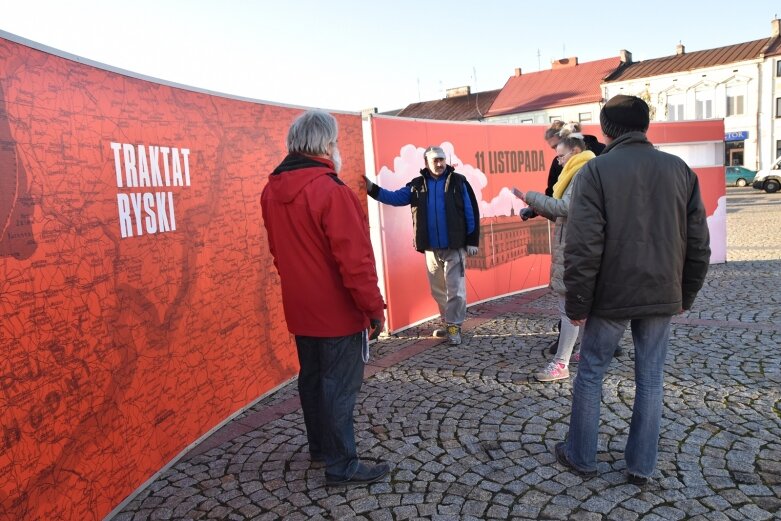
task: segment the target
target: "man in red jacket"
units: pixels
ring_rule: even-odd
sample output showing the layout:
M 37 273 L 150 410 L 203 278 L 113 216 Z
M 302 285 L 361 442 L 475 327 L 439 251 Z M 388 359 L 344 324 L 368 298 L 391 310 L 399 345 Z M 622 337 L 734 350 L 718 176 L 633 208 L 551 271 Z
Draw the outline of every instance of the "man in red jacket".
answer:
M 312 461 L 326 461 L 326 485 L 346 485 L 368 483 L 381 479 L 389 472 L 389 464 L 366 465 L 357 458 L 353 421 L 353 411 L 362 380 L 364 367 L 363 350 L 366 346 L 365 330 L 371 326 L 371 339 L 376 338 L 384 327 L 384 302 L 377 285 L 378 281 L 366 217 L 357 197 L 338 177 L 341 164 L 337 143 L 337 125 L 334 117 L 324 111 L 312 110 L 302 114 L 291 125 L 287 138 L 288 155 L 270 176 L 261 196 L 262 212 L 270 249 L 281 280 L 284 313 L 289 330 L 295 337 L 300 367 L 298 386 Z

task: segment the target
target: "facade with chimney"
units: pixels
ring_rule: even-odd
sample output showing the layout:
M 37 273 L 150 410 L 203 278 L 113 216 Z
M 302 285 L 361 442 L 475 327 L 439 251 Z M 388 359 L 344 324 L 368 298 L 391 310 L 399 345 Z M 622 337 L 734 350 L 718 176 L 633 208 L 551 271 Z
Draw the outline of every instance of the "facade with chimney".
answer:
M 614 72 L 602 85 L 602 97 L 606 100 L 617 94 L 625 94 L 639 96 L 647 101 L 651 110 L 652 121 L 724 119 L 725 131 L 725 164 L 745 166 L 752 169 L 758 169 L 770 165 L 781 153 L 781 37 L 779 33 L 779 19 L 771 22 L 771 37 L 702 51 L 687 52 L 683 44 L 678 44 L 674 55 L 630 63 Z
M 580 63 L 576 56 L 553 61 L 550 70 L 546 70 L 524 74 L 520 68 L 515 70 L 515 75 L 509 79 L 486 114 L 486 120 L 492 123 L 533 124 L 548 124 L 553 120 L 576 121 L 584 123 L 594 123 L 598 122 L 602 99 L 601 85 L 603 80 L 625 65 L 626 61 L 631 59 L 631 54 L 622 50 L 620 56 L 596 61 Z

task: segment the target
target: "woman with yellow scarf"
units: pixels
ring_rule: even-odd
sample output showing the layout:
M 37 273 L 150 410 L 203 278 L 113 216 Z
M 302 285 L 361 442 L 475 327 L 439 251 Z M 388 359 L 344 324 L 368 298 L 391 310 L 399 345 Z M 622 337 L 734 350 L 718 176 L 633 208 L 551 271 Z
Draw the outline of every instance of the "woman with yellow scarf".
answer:
M 559 380 L 570 377 L 568 367 L 574 346 L 577 340 L 579 328 L 571 323 L 565 314 L 564 303 L 565 287 L 563 283 L 564 261 L 564 250 L 566 239 L 566 227 L 568 211 L 574 178 L 578 172 L 595 154 L 587 148 L 578 123 L 569 123 L 563 127 L 559 134 L 561 139 L 556 148 L 558 160 L 563 169 L 553 189 L 552 198 L 536 191 L 524 193 L 514 188 L 513 193 L 522 200 L 537 213 L 556 223 L 552 248 L 551 273 L 551 288 L 557 293 L 561 322 L 558 348 L 553 360 L 544 368 L 534 375 L 537 380 L 543 382 Z

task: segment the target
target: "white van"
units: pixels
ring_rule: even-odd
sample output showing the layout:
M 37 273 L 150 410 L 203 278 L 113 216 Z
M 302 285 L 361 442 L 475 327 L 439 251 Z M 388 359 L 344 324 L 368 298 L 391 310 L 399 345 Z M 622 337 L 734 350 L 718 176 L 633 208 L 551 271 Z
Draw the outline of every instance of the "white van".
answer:
M 779 191 L 781 188 L 781 157 L 780 155 L 769 169 L 765 168 L 758 171 L 755 176 L 752 184 L 753 188 L 764 190 L 768 193 L 773 193 Z

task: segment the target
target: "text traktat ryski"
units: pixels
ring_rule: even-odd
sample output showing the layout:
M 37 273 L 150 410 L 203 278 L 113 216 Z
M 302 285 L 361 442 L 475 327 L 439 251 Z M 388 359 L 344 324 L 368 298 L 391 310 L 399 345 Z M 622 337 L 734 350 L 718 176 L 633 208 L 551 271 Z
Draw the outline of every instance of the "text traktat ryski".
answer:
M 173 187 L 190 187 L 189 149 L 164 146 L 150 146 L 111 142 L 110 146 L 113 152 L 117 188 L 121 190 L 117 195 L 117 201 L 121 238 L 176 231 L 176 221 Z

